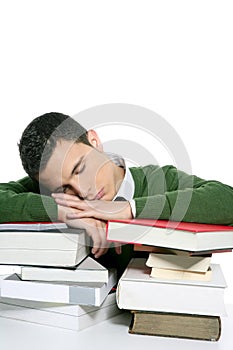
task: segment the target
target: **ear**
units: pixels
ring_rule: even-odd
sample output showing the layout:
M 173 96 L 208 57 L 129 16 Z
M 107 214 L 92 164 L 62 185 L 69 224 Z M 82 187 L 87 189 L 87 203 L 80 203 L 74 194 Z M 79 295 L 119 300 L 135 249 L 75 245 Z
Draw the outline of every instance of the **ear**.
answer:
M 98 135 L 96 131 L 92 129 L 87 132 L 87 137 L 91 145 L 96 148 L 100 151 L 103 151 L 103 147 L 100 140 Z

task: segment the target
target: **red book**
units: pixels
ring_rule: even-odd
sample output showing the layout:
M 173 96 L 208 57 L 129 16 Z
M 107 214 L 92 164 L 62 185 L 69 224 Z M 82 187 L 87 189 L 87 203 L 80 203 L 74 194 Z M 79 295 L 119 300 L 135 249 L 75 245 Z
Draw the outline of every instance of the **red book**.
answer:
M 182 250 L 193 252 L 202 252 L 216 250 L 229 249 L 233 248 L 233 226 L 220 225 L 197 223 L 179 222 L 163 220 L 141 219 L 132 219 L 130 220 L 110 220 L 107 225 L 107 239 L 111 241 L 116 241 L 125 243 L 142 244 L 159 247 Z

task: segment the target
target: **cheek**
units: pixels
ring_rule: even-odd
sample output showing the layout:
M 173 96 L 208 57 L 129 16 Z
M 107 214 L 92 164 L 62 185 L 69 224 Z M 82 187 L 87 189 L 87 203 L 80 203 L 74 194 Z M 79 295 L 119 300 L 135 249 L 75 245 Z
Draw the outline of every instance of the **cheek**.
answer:
M 95 176 L 95 183 L 109 184 L 109 185 L 111 184 L 113 179 L 113 175 L 111 171 L 107 165 L 103 165 L 105 166 L 99 167 L 100 168 L 96 171 Z

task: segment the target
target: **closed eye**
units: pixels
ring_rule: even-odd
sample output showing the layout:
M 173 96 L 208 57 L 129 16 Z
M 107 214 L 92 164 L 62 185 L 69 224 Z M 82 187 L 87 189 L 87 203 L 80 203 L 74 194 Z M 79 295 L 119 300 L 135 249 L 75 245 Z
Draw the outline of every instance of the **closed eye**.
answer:
M 76 168 L 75 175 L 77 175 L 83 172 L 85 168 L 85 165 L 83 161 L 81 165 L 77 170 Z
M 84 163 L 83 162 L 84 156 L 82 156 L 79 160 L 74 166 L 71 173 L 71 176 L 75 174 L 80 171 L 80 165 Z

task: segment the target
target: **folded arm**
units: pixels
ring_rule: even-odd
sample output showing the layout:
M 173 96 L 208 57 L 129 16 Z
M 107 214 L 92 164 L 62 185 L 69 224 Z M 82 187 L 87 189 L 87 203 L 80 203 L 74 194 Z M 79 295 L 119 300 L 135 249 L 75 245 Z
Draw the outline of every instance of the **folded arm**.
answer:
M 57 206 L 53 199 L 49 196 L 39 194 L 39 185 L 28 177 L 26 177 L 18 181 L 0 184 L 0 222 L 19 221 L 53 221 L 57 220 Z

